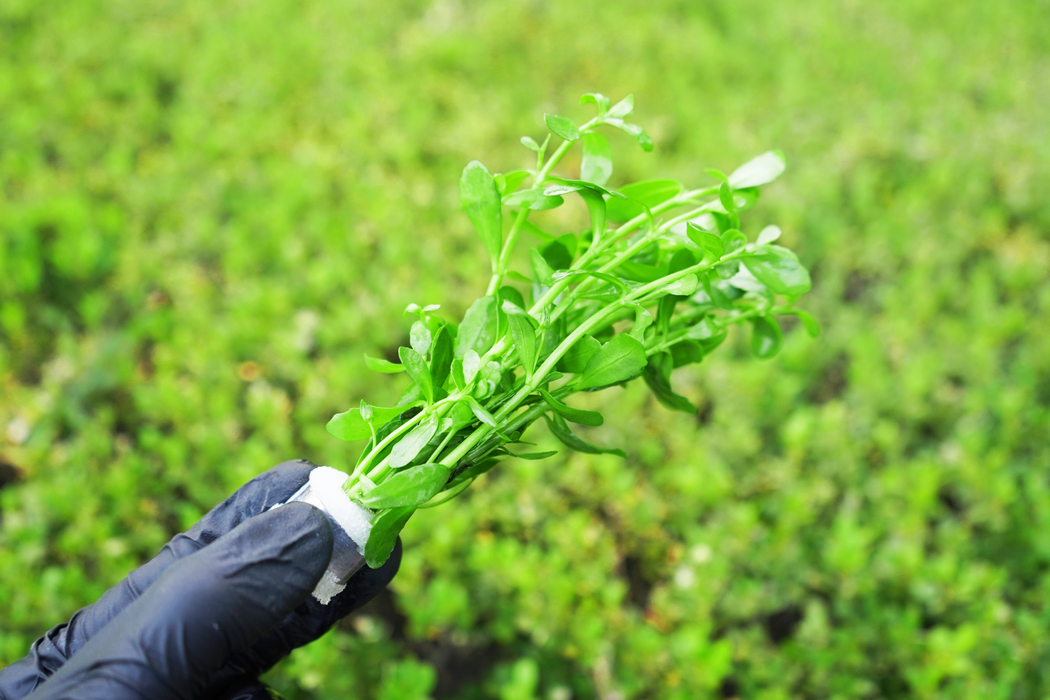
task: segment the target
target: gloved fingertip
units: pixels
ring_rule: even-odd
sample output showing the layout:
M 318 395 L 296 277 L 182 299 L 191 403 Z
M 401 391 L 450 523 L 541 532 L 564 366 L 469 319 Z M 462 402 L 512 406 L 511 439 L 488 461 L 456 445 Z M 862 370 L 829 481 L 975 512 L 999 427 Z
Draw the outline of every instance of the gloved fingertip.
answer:
M 235 568 L 227 576 L 236 576 L 241 564 L 248 562 L 264 568 L 273 565 L 296 569 L 306 580 L 311 591 L 326 569 L 331 558 L 334 540 L 333 526 L 326 514 L 308 503 L 294 501 L 248 520 L 228 535 L 228 541 L 217 541 L 216 559 Z
M 309 473 L 318 466 L 305 459 L 298 459 L 283 462 L 273 467 L 251 480 L 242 489 L 251 489 L 265 494 L 263 508 L 269 508 L 276 504 L 284 502 L 309 481 Z

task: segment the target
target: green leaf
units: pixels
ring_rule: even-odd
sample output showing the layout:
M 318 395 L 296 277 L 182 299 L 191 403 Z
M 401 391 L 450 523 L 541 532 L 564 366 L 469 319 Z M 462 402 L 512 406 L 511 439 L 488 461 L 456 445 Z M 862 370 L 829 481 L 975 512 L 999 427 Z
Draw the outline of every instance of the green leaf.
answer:
M 564 202 L 563 198 L 559 196 L 549 196 L 544 193 L 544 188 L 530 188 L 532 189 L 523 190 L 512 193 L 503 198 L 503 204 L 510 206 L 515 206 L 524 207 L 533 210 L 547 210 L 556 208 Z
M 668 263 L 667 274 L 670 275 L 684 270 L 695 265 L 696 261 L 695 257 L 690 250 L 684 249 L 678 249 L 673 255 Z
M 543 188 L 544 194 L 551 196 L 567 194 L 584 190 L 591 190 L 599 194 L 621 199 L 627 198 L 619 192 L 595 183 L 583 180 L 576 180 L 554 176 L 550 176 L 547 181 L 551 183 Z
M 760 246 L 771 244 L 780 238 L 782 234 L 781 230 L 778 226 L 772 225 L 762 229 L 755 243 Z
M 454 357 L 454 348 L 453 341 L 447 326 L 442 326 L 438 331 L 431 346 L 431 352 L 430 373 L 434 387 L 443 387 L 449 375 Z
M 388 559 L 395 545 L 397 537 L 415 510 L 413 506 L 404 507 L 391 509 L 380 513 L 373 522 L 365 548 L 365 563 L 372 569 L 380 568 Z
M 557 363 L 557 369 L 563 372 L 577 374 L 583 372 L 591 359 L 602 347 L 600 342 L 592 336 L 584 335 L 569 349 Z
M 732 189 L 732 199 L 735 213 L 739 213 L 752 208 L 757 202 L 760 196 L 760 192 L 759 188 L 748 188 L 744 189 Z M 721 200 L 717 204 L 722 205 Z
M 502 212 L 501 199 L 495 181 L 483 164 L 477 161 L 473 161 L 467 165 L 462 174 L 460 183 L 461 203 L 488 252 L 494 269 L 500 255 L 502 240 Z
M 583 143 L 582 148 L 583 152 L 580 170 L 580 180 L 594 183 L 598 185 L 605 185 L 609 180 L 613 172 L 613 164 L 610 146 L 604 136 L 595 132 L 588 132 L 582 136 Z
M 498 291 L 497 298 L 503 310 L 508 313 L 523 313 L 526 305 L 523 297 L 520 291 L 509 285 L 503 285 Z M 507 308 L 507 302 L 514 308 L 510 309 Z
M 545 114 L 544 119 L 545 123 L 552 132 L 566 141 L 574 141 L 580 138 L 581 134 L 577 125 L 571 120 L 565 117 L 551 114 Z
M 629 292 L 628 286 L 619 278 L 614 275 L 596 270 L 578 269 L 576 270 L 564 270 L 556 272 L 552 275 L 552 280 L 559 280 L 572 277 L 582 277 L 586 276 L 598 278 L 611 284 L 623 295 Z
M 656 267 L 631 261 L 627 261 L 619 265 L 615 271 L 622 278 L 647 284 L 655 281 L 665 276 L 663 271 Z
M 496 340 L 497 323 L 496 300 L 491 296 L 485 296 L 474 301 L 465 314 L 463 320 L 460 325 L 456 341 L 456 358 L 463 358 L 467 350 L 473 350 L 480 355 L 488 351 Z
M 807 312 L 800 309 L 793 309 L 785 313 L 789 313 L 798 317 L 802 324 L 806 329 L 808 334 L 814 338 L 818 337 L 821 333 L 820 325 L 814 317 Z
M 696 291 L 699 284 L 699 280 L 696 274 L 689 274 L 672 282 L 662 290 L 666 293 L 678 296 L 692 296 Z
M 593 427 L 602 425 L 604 422 L 602 415 L 597 412 L 573 408 L 559 401 L 546 391 L 540 389 L 539 392 L 547 404 L 556 412 L 568 420 L 579 424 Z
M 411 326 L 410 333 L 410 344 L 412 348 L 421 355 L 426 355 L 430 347 L 432 336 L 430 329 L 421 321 L 417 321 Z
M 327 431 L 336 438 L 346 441 L 352 441 L 364 439 L 371 437 L 372 433 L 367 420 L 362 416 L 359 408 L 354 408 L 342 413 L 335 414 L 326 425 Z M 404 406 L 394 407 L 383 407 L 371 406 L 372 418 L 373 425 L 381 426 L 399 415 L 406 410 Z
M 736 202 L 733 197 L 733 191 L 731 185 L 727 182 L 722 182 L 719 188 L 719 201 L 725 209 L 726 211 L 731 213 L 737 210 Z
M 715 178 L 721 182 L 727 182 L 729 178 L 724 173 L 717 169 L 710 168 L 704 170 L 705 173 Z
M 498 424 L 494 416 L 476 400 L 472 397 L 468 397 L 467 402 L 476 418 L 483 423 L 494 429 L 497 434 L 506 439 L 509 439 L 498 430 Z
M 628 199 L 610 199 L 607 203 L 607 217 L 610 222 L 621 223 L 645 213 L 645 207 L 652 208 L 676 196 L 684 189 L 680 182 L 664 179 L 636 182 L 623 187 L 618 191 Z
M 534 279 L 539 284 L 549 286 L 552 282 L 552 278 L 554 271 L 541 253 L 533 247 L 530 251 L 530 258 Z
M 782 345 L 783 337 L 782 330 L 774 317 L 758 317 L 751 319 L 752 328 L 751 347 L 755 356 L 761 359 L 768 359 L 774 357 L 779 351 Z
M 646 329 L 653 323 L 653 316 L 645 307 L 639 304 L 630 305 L 635 309 L 635 320 L 629 334 L 638 341 L 644 343 L 644 337 Z
M 670 382 L 670 375 L 675 363 L 670 352 L 660 352 L 650 357 L 643 376 L 644 380 L 660 403 L 670 409 L 688 413 L 696 413 L 696 407 L 687 399 L 677 394 L 672 390 Z
M 799 296 L 811 288 L 811 281 L 809 273 L 801 264 L 793 252 L 780 246 L 772 245 L 755 250 L 760 256 L 743 258 L 743 263 L 751 273 L 771 291 L 793 297 Z
M 501 379 L 502 374 L 499 362 L 489 361 L 482 366 L 474 389 L 473 396 L 478 399 L 483 399 L 491 395 L 496 389 Z
M 677 296 L 673 295 L 667 295 L 660 299 L 657 311 L 656 322 L 659 333 L 664 334 L 668 333 L 670 327 L 670 323 L 676 306 L 679 300 Z
M 533 151 L 537 153 L 541 153 L 541 147 L 535 140 L 528 136 L 522 136 L 519 142 L 528 149 Z
M 595 244 L 603 238 L 606 230 L 606 203 L 603 197 L 597 192 L 591 189 L 583 189 L 578 192 L 584 200 L 588 208 L 591 220 L 591 229 Z
M 452 407 L 441 419 L 437 433 L 443 433 L 450 432 L 454 433 L 471 424 L 474 420 L 473 414 L 468 404 L 464 401 L 457 401 Z
M 402 365 L 396 364 L 380 358 L 373 358 L 365 353 L 365 362 L 367 367 L 372 370 L 377 372 L 390 374 L 404 372 L 406 368 Z
M 582 375 L 580 383 L 577 388 L 581 389 L 606 386 L 631 379 L 642 372 L 647 363 L 644 347 L 639 341 L 627 334 L 618 334 L 608 341 L 589 361 Z
M 575 451 L 588 454 L 613 454 L 626 459 L 626 454 L 619 448 L 602 448 L 586 442 L 574 434 L 565 421 L 559 414 L 551 415 L 543 414 L 548 426 L 555 437 L 567 447 Z
M 539 248 L 539 251 L 552 270 L 566 270 L 572 266 L 573 258 L 573 252 L 565 244 L 568 240 L 562 240 L 568 238 L 563 236 L 556 240 Z M 570 234 L 570 237 L 574 243 L 575 239 Z
M 729 184 L 735 189 L 761 186 L 773 181 L 781 175 L 786 168 L 786 160 L 783 153 L 777 149 L 765 153 L 747 162 L 735 170 L 728 178 Z
M 724 250 L 722 240 L 716 235 L 701 228 L 692 222 L 687 222 L 687 234 L 690 240 L 697 244 L 705 253 L 705 260 L 714 261 L 720 260 L 724 254 Z
M 508 173 L 495 176 L 498 190 L 501 195 L 516 191 L 523 181 L 532 174 L 527 170 L 519 169 Z
M 458 475 L 450 484 L 451 487 L 464 480 L 471 480 L 492 469 L 499 461 L 495 459 L 487 459 L 479 463 L 471 465 Z
M 555 237 L 541 229 L 532 222 L 526 221 L 523 226 L 523 230 L 543 242 L 547 243 L 555 240 Z
M 600 114 L 608 112 L 611 102 L 609 98 L 599 93 L 588 93 L 580 96 L 580 104 L 592 103 L 597 106 Z
M 629 94 L 619 102 L 608 110 L 608 116 L 615 118 L 622 118 L 631 114 L 634 107 L 634 99 L 633 94 Z
M 508 315 L 509 330 L 512 341 L 517 351 L 519 360 L 525 371 L 527 379 L 531 381 L 536 359 L 537 347 L 535 331 L 531 322 L 522 314 L 513 313 Z
M 465 385 L 469 385 L 480 370 L 482 365 L 481 358 L 473 349 L 468 349 L 465 354 L 463 360 L 463 369 Z
M 699 343 L 691 340 L 685 340 L 674 345 L 669 349 L 673 359 L 673 367 L 676 368 L 692 364 L 702 362 L 705 353 Z
M 434 463 L 426 463 L 397 472 L 358 499 L 361 504 L 372 509 L 384 509 L 418 505 L 427 501 L 442 490 L 449 478 L 451 471 L 446 465 Z
M 621 119 L 607 118 L 604 122 L 622 130 L 635 138 L 645 152 L 651 152 L 653 148 L 653 143 L 651 139 L 642 127 L 632 123 L 626 122 Z
M 508 455 L 517 458 L 532 461 L 542 460 L 557 454 L 557 451 L 549 451 L 526 453 L 516 453 L 508 451 Z
M 413 461 L 436 434 L 439 422 L 435 416 L 431 416 L 415 426 L 404 435 L 394 444 L 388 459 L 389 466 L 397 468 L 407 465 Z
M 418 352 L 411 348 L 400 347 L 399 356 L 409 375 L 419 388 L 428 403 L 432 403 L 434 399 L 434 388 L 430 372 L 426 362 Z
M 729 253 L 734 252 L 747 244 L 747 239 L 741 231 L 734 229 L 728 229 L 722 234 L 721 239 L 725 253 Z

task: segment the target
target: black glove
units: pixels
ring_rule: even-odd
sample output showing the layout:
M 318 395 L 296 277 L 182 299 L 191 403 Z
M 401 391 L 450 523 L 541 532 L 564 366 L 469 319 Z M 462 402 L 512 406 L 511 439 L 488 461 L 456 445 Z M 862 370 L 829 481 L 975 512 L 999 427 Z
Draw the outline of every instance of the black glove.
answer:
M 28 656 L 0 671 L 0 700 L 74 698 L 78 700 L 181 699 L 251 700 L 271 697 L 256 678 L 293 650 L 318 638 L 341 618 L 370 600 L 391 580 L 400 565 L 400 542 L 386 564 L 376 571 L 364 567 L 326 607 L 309 595 L 327 567 L 333 546 L 332 523 L 325 514 L 308 504 L 294 503 L 269 511 L 304 485 L 314 464 L 300 460 L 281 464 L 255 478 L 214 509 L 185 534 L 176 535 L 157 556 L 107 592 L 96 603 L 77 612 L 67 624 L 57 626 L 33 644 Z

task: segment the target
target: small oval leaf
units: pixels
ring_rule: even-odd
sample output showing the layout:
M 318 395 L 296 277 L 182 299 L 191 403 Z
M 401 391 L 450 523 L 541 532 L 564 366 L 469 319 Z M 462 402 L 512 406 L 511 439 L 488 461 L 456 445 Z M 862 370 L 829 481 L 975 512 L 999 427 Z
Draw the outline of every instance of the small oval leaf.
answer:
M 584 371 L 578 389 L 606 386 L 628 380 L 640 374 L 647 364 L 646 353 L 641 343 L 630 335 L 620 333 L 609 340 L 589 361 Z
M 383 509 L 418 505 L 424 503 L 441 491 L 447 482 L 451 472 L 446 465 L 435 463 L 426 463 L 395 473 L 359 499 L 362 505 L 374 509 Z
M 565 140 L 570 142 L 579 139 L 581 134 L 577 125 L 571 120 L 565 117 L 551 114 L 545 114 L 544 120 L 549 129 L 555 134 Z
M 473 161 L 467 165 L 462 174 L 460 183 L 461 205 L 480 237 L 494 266 L 499 257 L 502 244 L 502 210 L 500 194 L 494 179 L 482 163 Z
M 610 146 L 604 136 L 595 132 L 589 132 L 583 135 L 583 152 L 580 171 L 580 180 L 589 182 L 599 185 L 605 185 L 609 180 L 613 172 L 613 164 Z
M 398 535 L 414 511 L 414 507 L 409 506 L 387 510 L 379 514 L 373 522 L 369 534 L 364 553 L 366 564 L 373 569 L 379 568 L 386 562 L 393 550 Z
M 779 177 L 786 170 L 786 160 L 783 153 L 777 149 L 765 153 L 749 161 L 738 168 L 728 177 L 729 184 L 735 189 L 765 185 Z
M 415 426 L 394 445 L 388 459 L 390 466 L 396 468 L 402 467 L 412 462 L 435 435 L 438 427 L 438 422 L 433 416 Z
M 399 356 L 409 375 L 419 388 L 428 403 L 432 403 L 434 399 L 434 389 L 429 368 L 421 355 L 415 349 L 402 347 L 399 350 Z
M 604 422 L 602 415 L 597 412 L 573 408 L 559 401 L 546 391 L 541 389 L 540 393 L 547 405 L 559 414 L 568 420 L 579 424 L 594 427 L 602 425 Z
M 342 413 L 335 414 L 326 425 L 327 431 L 336 438 L 346 441 L 352 441 L 370 438 L 372 433 L 368 426 L 368 422 L 361 414 L 360 408 L 354 408 Z M 406 410 L 405 406 L 385 408 L 387 407 L 370 406 L 372 423 L 377 427 L 381 426 L 399 415 Z
M 783 337 L 782 330 L 774 317 L 758 317 L 751 320 L 752 328 L 751 346 L 755 356 L 761 359 L 770 359 L 778 353 L 782 345 Z
M 364 354 L 366 366 L 371 370 L 383 373 L 399 373 L 405 371 L 405 367 L 401 365 L 379 358 L 375 358 Z

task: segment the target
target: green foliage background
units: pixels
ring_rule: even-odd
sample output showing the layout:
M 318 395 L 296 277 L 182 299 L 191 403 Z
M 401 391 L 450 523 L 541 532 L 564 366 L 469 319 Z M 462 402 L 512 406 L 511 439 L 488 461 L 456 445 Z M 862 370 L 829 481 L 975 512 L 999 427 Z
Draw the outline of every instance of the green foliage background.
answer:
M 639 386 L 591 395 L 608 420 L 592 437 L 627 448 L 629 460 L 572 454 L 499 468 L 453 505 L 419 513 L 404 532 L 405 560 L 393 592 L 275 670 L 269 679 L 291 698 L 704 698 L 1037 698 L 1050 694 L 1050 43 L 1047 1 L 849 0 L 407 1 L 0 0 L 0 590 L 0 665 L 22 656 L 33 638 L 90 601 L 251 476 L 289 457 L 346 466 L 356 450 L 326 435 L 324 422 L 361 399 L 394 399 L 404 381 L 366 372 L 361 353 L 384 354 L 406 338 L 405 304 L 443 302 L 451 317 L 482 292 L 488 264 L 458 203 L 458 172 L 473 157 L 497 171 L 529 165 L 519 135 L 542 136 L 545 110 L 580 117 L 579 93 L 637 94 L 637 119 L 656 139 L 656 153 L 646 156 L 625 135 L 611 136 L 618 161 L 613 186 L 655 175 L 705 183 L 704 167 L 728 169 L 773 146 L 785 149 L 790 168 L 747 219 L 754 228 L 778 222 L 815 277 L 805 306 L 824 323 L 825 336 L 812 341 L 796 326 L 775 361 L 755 362 L 742 335 L 675 380 L 701 408 L 695 417 L 665 411 Z M 568 228 L 584 226 L 577 210 L 558 215 Z

